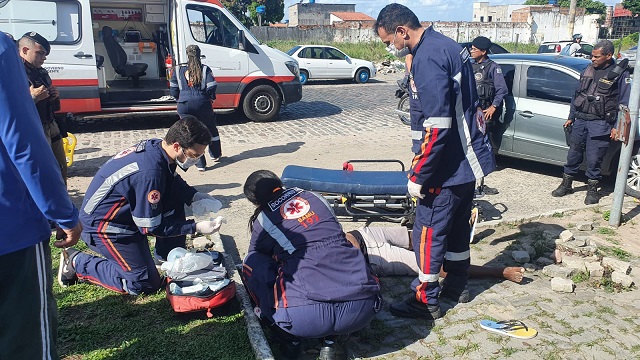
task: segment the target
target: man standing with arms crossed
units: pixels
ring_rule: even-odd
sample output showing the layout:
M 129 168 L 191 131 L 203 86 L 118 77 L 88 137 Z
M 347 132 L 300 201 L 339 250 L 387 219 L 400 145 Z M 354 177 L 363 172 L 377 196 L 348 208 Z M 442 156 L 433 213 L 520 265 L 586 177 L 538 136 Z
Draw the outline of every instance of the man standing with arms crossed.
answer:
M 419 275 L 412 285 L 414 292 L 406 301 L 392 304 L 390 310 L 396 316 L 413 318 L 420 317 L 431 320 L 441 317 L 439 295 L 459 301 L 470 301 L 467 286 L 469 264 L 469 235 L 471 231 L 468 218 L 471 211 L 475 182 L 495 169 L 494 159 L 486 131 L 484 116 L 479 106 L 469 53 L 454 41 L 437 32 L 431 27 L 423 29 L 415 14 L 405 6 L 393 3 L 382 9 L 374 25 L 375 32 L 387 46 L 389 52 L 403 56 L 409 51 L 414 56 L 409 78 L 412 137 L 414 157 L 409 174 L 408 188 L 409 194 L 418 198 L 412 241 L 419 269 Z M 448 274 L 441 291 L 438 280 L 441 265 Z
M 81 230 L 76 209 L 69 198 L 57 165 L 43 134 L 36 109 L 29 95 L 27 80 L 13 42 L 4 33 L 0 33 L 0 214 L 0 226 L 3 231 L 0 237 L 0 297 L 0 359 L 58 359 L 56 346 L 57 336 L 57 306 L 52 291 L 52 270 L 49 240 L 51 233 L 47 218 L 58 224 L 56 247 L 63 248 L 77 244 Z

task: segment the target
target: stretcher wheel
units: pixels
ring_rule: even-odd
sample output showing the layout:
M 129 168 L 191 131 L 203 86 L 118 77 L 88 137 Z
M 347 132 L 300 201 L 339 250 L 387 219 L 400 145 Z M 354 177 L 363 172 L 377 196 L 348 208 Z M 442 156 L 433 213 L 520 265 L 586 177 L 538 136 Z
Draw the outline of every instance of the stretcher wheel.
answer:
M 71 133 L 67 133 L 67 137 L 63 138 L 63 146 L 66 158 L 68 168 L 69 167 L 73 164 L 73 156 L 77 142 L 76 136 Z

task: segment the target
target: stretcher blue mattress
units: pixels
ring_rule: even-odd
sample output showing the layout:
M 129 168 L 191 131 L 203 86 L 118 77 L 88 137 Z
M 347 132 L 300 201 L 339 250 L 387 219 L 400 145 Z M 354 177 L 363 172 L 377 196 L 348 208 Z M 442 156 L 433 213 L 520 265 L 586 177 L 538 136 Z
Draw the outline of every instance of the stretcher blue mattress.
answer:
M 286 187 L 296 187 L 307 190 L 325 193 L 367 195 L 407 195 L 407 173 L 403 171 L 356 171 L 334 170 L 290 165 L 285 167 L 281 179 Z

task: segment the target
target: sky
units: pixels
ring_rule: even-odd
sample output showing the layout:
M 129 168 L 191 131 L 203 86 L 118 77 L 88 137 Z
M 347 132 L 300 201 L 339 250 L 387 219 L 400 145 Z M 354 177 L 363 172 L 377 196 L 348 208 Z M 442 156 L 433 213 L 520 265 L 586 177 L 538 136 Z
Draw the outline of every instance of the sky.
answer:
M 385 5 L 395 2 L 403 4 L 413 10 L 421 21 L 471 21 L 473 12 L 473 0 L 316 0 L 316 3 L 339 4 L 356 4 L 356 11 L 364 13 L 376 19 L 379 12 Z M 523 4 L 525 0 L 489 0 L 489 5 Z M 288 7 L 296 3 L 300 3 L 300 0 L 285 0 L 285 19 L 288 18 Z M 612 6 L 623 0 L 601 0 L 605 5 Z M 304 3 L 309 2 L 309 0 L 302 0 Z

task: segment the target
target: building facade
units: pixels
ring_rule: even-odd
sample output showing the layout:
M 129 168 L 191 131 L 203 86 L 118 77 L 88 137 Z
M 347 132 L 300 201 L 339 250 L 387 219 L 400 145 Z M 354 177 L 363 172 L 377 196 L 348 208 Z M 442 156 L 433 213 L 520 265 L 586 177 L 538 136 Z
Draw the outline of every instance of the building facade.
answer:
M 334 12 L 342 13 L 347 12 L 355 12 L 355 4 L 323 4 L 312 2 L 314 3 L 300 3 L 289 6 L 288 11 L 289 25 L 290 27 L 303 26 L 326 26 L 331 25 L 331 13 Z

